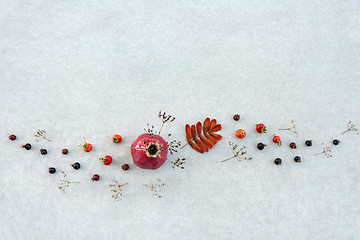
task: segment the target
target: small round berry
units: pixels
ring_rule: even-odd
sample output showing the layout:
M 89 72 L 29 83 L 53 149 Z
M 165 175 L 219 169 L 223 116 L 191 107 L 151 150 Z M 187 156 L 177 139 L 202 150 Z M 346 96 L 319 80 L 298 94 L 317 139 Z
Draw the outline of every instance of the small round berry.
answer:
M 45 149 L 40 149 L 41 156 L 42 155 L 46 155 L 47 154 L 47 150 Z
M 294 161 L 300 163 L 301 161 L 301 157 L 299 156 L 295 156 L 294 159 Z
M 256 131 L 259 133 L 266 133 L 267 130 L 264 124 L 260 123 L 261 124 L 257 124 L 256 127 Z
M 282 164 L 282 160 L 280 158 L 276 158 L 274 161 L 275 164 L 277 165 L 281 165 Z
M 337 139 L 336 139 L 332 141 L 334 142 L 332 143 L 335 145 L 337 145 L 341 142 Z
M 124 169 L 125 171 L 129 169 L 129 165 L 127 164 L 123 164 L 122 167 L 123 171 Z
M 257 147 L 259 150 L 263 150 L 267 145 L 262 143 L 259 143 L 258 142 Z
M 53 167 L 49 167 L 48 169 L 50 174 L 54 174 L 56 171 L 57 170 Z
M 305 145 L 309 147 L 312 146 L 312 140 L 307 140 L 305 143 Z
M 238 129 L 236 132 L 236 137 L 240 138 L 244 138 L 246 135 L 246 134 L 245 130 L 241 129 Z
M 12 141 L 16 140 L 16 136 L 14 135 L 9 135 L 9 139 Z
M 290 148 L 294 149 L 298 148 L 297 147 L 296 143 L 292 142 L 293 143 L 290 143 L 289 147 L 290 145 Z
M 118 134 L 115 134 L 112 138 L 114 143 L 120 143 L 122 141 L 122 137 Z
M 95 182 L 93 181 L 98 181 L 100 178 L 101 177 L 97 174 L 94 174 L 91 180 L 91 181 Z
M 233 118 L 235 121 L 239 121 L 240 119 L 240 115 L 239 114 L 235 114 L 233 117 Z
M 80 169 L 80 163 L 76 162 L 75 163 L 70 165 L 76 170 Z
M 273 138 L 273 142 L 278 144 L 279 148 L 281 145 L 281 138 L 278 136 L 274 136 Z
M 25 150 L 30 150 L 31 148 L 31 144 L 27 143 L 21 147 L 27 149 Z
M 63 150 L 62 148 L 62 154 L 66 155 L 67 153 L 68 155 L 68 149 L 64 148 Z

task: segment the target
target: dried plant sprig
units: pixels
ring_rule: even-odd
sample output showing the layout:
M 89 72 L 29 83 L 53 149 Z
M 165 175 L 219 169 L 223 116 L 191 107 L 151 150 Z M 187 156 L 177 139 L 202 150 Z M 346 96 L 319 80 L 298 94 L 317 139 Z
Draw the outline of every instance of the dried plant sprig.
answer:
M 252 160 L 252 157 L 242 157 L 247 154 L 246 146 L 244 146 L 240 148 L 238 148 L 238 145 L 230 141 L 229 140 L 229 145 L 231 149 L 232 153 L 233 151 L 233 156 L 229 158 L 223 160 L 220 162 L 224 162 L 230 160 L 237 157 L 238 161 L 245 160 Z
M 62 171 L 64 179 L 61 179 L 60 182 L 59 189 L 65 193 L 67 188 L 69 187 L 71 183 L 81 183 L 79 182 L 73 182 L 68 180 L 67 177 L 67 176 L 64 171 Z
M 292 131 L 297 137 L 298 135 L 298 133 L 296 129 L 296 125 L 294 120 L 291 121 L 291 126 L 288 128 L 278 129 L 281 130 L 287 130 Z
M 118 182 L 115 178 L 113 181 L 113 184 L 110 184 L 110 187 L 112 187 L 111 192 L 113 192 L 112 198 L 113 198 L 118 201 L 121 200 L 122 195 L 123 195 L 121 187 L 123 187 L 123 186 L 128 184 L 129 183 L 119 184 Z
M 48 139 L 46 136 L 46 131 L 44 130 L 38 130 L 36 133 L 38 134 L 33 135 L 37 138 L 35 139 L 38 143 L 40 140 L 40 139 L 44 139 L 50 142 L 53 140 Z
M 186 160 L 185 158 L 178 158 L 177 160 L 173 161 L 172 161 L 168 159 L 167 160 L 173 164 L 172 167 L 172 168 L 179 167 L 180 169 L 184 169 L 184 166 L 183 165 L 185 164 Z
M 171 141 L 169 144 L 167 141 L 167 144 L 170 154 L 172 154 L 176 152 L 176 153 L 178 152 L 178 148 L 181 146 L 181 142 L 176 140 Z
M 160 198 L 163 197 L 160 194 L 161 190 L 160 187 L 165 185 L 162 181 L 161 179 L 157 178 L 156 183 L 154 184 L 149 185 L 147 184 L 142 184 L 146 187 L 150 188 L 151 191 L 153 196 L 156 196 Z
M 154 132 L 154 126 L 152 125 L 151 127 L 148 123 L 146 128 L 144 128 L 144 130 L 148 135 L 152 136 L 157 133 L 156 132 L 155 130 Z
M 175 120 L 175 119 L 176 118 L 171 115 L 165 112 L 163 112 L 159 111 L 158 117 L 159 117 L 162 122 L 163 122 L 158 134 L 160 134 L 163 127 L 165 123 L 172 122 Z
M 314 156 L 322 154 L 324 154 L 327 158 L 331 158 L 332 156 L 331 151 L 332 151 L 330 147 L 327 145 L 323 143 L 322 142 L 323 150 L 324 151 L 314 154 Z
M 350 120 L 348 124 L 348 129 L 342 133 L 340 134 L 342 135 L 350 131 L 354 131 L 358 133 L 356 134 L 359 134 L 358 130 L 359 132 L 358 128 L 356 128 L 354 124 L 353 124 L 351 120 Z

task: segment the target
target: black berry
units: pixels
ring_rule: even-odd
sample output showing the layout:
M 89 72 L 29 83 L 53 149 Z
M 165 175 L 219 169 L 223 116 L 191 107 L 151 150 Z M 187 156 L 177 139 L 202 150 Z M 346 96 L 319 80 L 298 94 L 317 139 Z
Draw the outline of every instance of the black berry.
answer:
M 294 159 L 294 161 L 300 163 L 301 161 L 301 157 L 300 156 L 296 156 Z
M 339 140 L 335 139 L 334 141 L 333 139 L 333 144 L 336 145 L 337 145 L 341 142 Z
M 259 150 L 263 150 L 265 147 L 266 146 L 268 145 L 262 143 L 258 143 L 257 146 L 257 147 Z
M 9 139 L 12 141 L 16 140 L 16 136 L 15 135 L 11 135 L 10 134 Z
M 31 148 L 31 144 L 28 143 L 24 145 L 21 147 L 27 149 L 25 150 L 30 150 Z
M 78 170 L 80 167 L 80 163 L 76 162 L 75 163 L 71 165 L 75 170 Z
M 240 115 L 239 114 L 235 114 L 233 117 L 234 120 L 236 121 L 240 120 Z
M 40 149 L 41 156 L 42 155 L 46 155 L 47 154 L 47 150 L 45 149 Z
M 92 181 L 98 181 L 100 178 L 101 177 L 97 174 L 93 175 L 93 176 L 91 180 Z
M 56 171 L 57 170 L 53 167 L 49 167 L 48 169 L 50 174 L 54 174 Z
M 125 171 L 129 169 L 129 165 L 127 164 L 123 164 L 122 167 L 123 171 L 124 169 Z
M 312 140 L 307 140 L 305 143 L 305 145 L 309 147 L 312 146 Z
M 292 142 L 291 144 L 290 142 L 290 148 L 294 149 L 298 148 L 297 147 L 296 143 Z
M 281 165 L 282 164 L 282 160 L 280 158 L 276 158 L 274 161 L 275 164 L 277 165 Z
M 66 149 L 62 149 L 62 154 L 66 155 L 67 153 L 68 155 L 68 150 Z

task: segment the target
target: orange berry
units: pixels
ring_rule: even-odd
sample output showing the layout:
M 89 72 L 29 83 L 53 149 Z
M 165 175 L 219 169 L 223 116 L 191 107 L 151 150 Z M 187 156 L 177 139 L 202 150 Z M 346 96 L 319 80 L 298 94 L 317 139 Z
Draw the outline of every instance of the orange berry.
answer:
M 236 137 L 240 138 L 240 139 L 245 137 L 246 135 L 246 134 L 245 130 L 241 129 L 238 129 L 236 132 Z

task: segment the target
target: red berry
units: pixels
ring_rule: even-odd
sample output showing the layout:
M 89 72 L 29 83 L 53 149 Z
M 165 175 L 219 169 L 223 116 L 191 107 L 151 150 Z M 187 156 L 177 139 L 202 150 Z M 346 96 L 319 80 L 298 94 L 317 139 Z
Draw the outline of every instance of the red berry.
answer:
M 9 135 L 9 139 L 12 141 L 16 140 L 16 136 L 14 135 Z
M 62 149 L 62 154 L 66 155 L 67 153 L 68 155 L 68 150 L 66 149 Z
M 257 124 L 256 127 L 256 131 L 259 133 L 266 133 L 267 130 L 266 129 L 265 125 L 261 123 L 259 124 Z
M 122 167 L 123 171 L 124 169 L 125 171 L 129 169 L 129 165 L 127 164 L 123 164 Z
M 112 157 L 108 155 L 104 156 L 106 157 L 100 158 L 98 159 L 102 162 L 103 162 L 104 165 L 110 165 L 112 161 Z
M 278 136 L 274 136 L 273 138 L 273 142 L 278 144 L 278 146 L 281 146 L 281 138 Z
M 245 137 L 246 135 L 246 134 L 245 130 L 241 129 L 238 129 L 236 132 L 236 137 L 240 138 L 240 139 Z
M 297 147 L 296 143 L 292 142 L 293 143 L 290 143 L 289 147 L 290 145 L 290 148 L 294 149 L 298 148 Z
M 80 147 L 86 152 L 90 152 L 92 149 L 92 145 L 89 143 L 87 143 L 85 137 L 84 138 L 84 144 L 78 146 Z
M 240 120 L 240 115 L 239 114 L 235 114 L 233 117 L 234 120 L 236 121 Z
M 116 134 L 112 137 L 114 143 L 120 143 L 122 141 L 122 137 L 120 135 Z
M 91 180 L 92 181 L 98 181 L 100 178 L 101 177 L 97 174 L 93 175 L 93 176 Z

